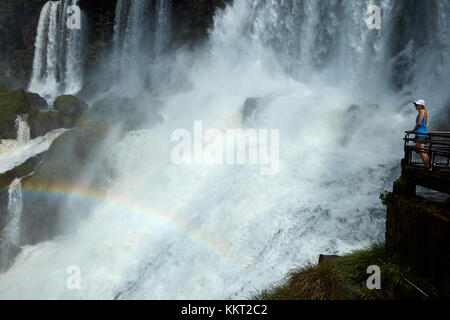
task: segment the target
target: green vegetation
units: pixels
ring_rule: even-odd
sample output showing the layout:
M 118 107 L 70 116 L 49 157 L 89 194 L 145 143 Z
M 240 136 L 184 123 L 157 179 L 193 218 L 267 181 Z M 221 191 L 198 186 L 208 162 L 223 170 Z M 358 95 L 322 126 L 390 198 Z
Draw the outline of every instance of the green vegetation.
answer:
M 43 111 L 37 108 L 33 107 L 29 113 L 27 121 L 30 127 L 30 134 L 32 138 L 41 136 L 52 130 L 59 128 L 70 128 L 74 127 L 76 123 L 81 116 L 87 109 L 87 105 L 81 100 L 74 96 L 65 95 L 57 98 L 54 103 L 54 109 L 57 111 L 49 110 L 45 110 Z
M 27 121 L 30 127 L 30 134 L 32 138 L 44 135 L 48 132 L 55 129 L 63 127 L 62 126 L 59 119 L 58 112 L 53 111 L 43 112 L 36 108 L 33 108 L 30 112 Z
M 0 2 L 0 64 L 5 61 L 5 67 L 0 66 L 0 74 L 8 70 L 13 77 L 15 87 L 25 87 L 30 78 L 34 54 L 34 45 L 37 26 L 41 9 L 47 0 L 6 0 Z M 96 68 L 105 58 L 111 47 L 114 30 L 114 22 L 116 1 L 104 0 L 80 0 L 79 4 L 83 11 L 87 14 L 89 26 L 89 34 L 87 46 L 87 57 L 86 70 L 88 70 L 88 77 L 94 76 Z M 218 8 L 222 8 L 232 0 L 181 0 L 173 2 L 173 32 L 177 45 L 183 45 L 196 42 L 206 37 L 207 31 L 212 25 L 215 12 Z M 10 85 L 10 80 L 0 75 L 0 85 L 6 86 Z
M 339 257 L 334 260 L 316 265 L 311 265 L 291 271 L 284 283 L 275 285 L 271 288 L 253 295 L 252 299 L 273 300 L 380 300 L 403 299 L 413 299 L 422 300 L 439 298 L 435 287 L 430 281 L 419 276 L 393 252 L 388 251 L 384 245 L 378 244 L 367 250 L 361 250 L 345 256 Z M 369 290 L 365 284 L 370 275 L 365 272 L 370 265 L 379 265 L 381 272 L 382 290 Z M 426 293 L 428 297 L 421 293 L 414 285 Z
M 448 299 L 448 273 L 450 260 L 448 255 L 449 213 L 449 199 L 445 204 L 432 202 L 415 195 L 414 170 L 405 167 L 402 175 L 394 184 L 393 192 L 386 192 L 380 195 L 381 202 L 387 207 L 386 244 L 377 244 L 366 250 L 362 250 L 317 264 L 298 268 L 290 272 L 284 280 L 270 288 L 254 294 L 252 298 L 268 300 L 409 300 Z M 377 265 L 381 270 L 381 290 L 368 290 L 366 283 L 368 278 L 367 267 Z
M 0 87 L 3 87 L 9 89 L 10 87 L 10 83 L 9 79 L 6 75 L 0 74 Z
M 0 139 L 15 139 L 16 137 L 15 121 L 18 115 L 28 113 L 30 109 L 30 104 L 27 96 L 24 90 L 20 89 L 14 90 L 10 90 L 0 86 Z
M 78 98 L 74 96 L 70 95 L 64 95 L 57 98 L 54 103 L 54 109 L 59 112 L 59 118 L 63 127 L 68 128 L 73 127 L 78 119 L 79 119 L 84 111 L 87 110 L 87 104 Z

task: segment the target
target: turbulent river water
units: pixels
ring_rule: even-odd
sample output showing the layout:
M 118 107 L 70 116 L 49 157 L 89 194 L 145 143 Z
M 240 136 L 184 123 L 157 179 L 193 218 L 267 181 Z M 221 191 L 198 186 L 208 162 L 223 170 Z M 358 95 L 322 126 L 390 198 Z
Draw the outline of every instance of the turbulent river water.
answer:
M 382 8 L 381 30 L 368 29 L 366 22 L 368 2 L 328 0 L 278 1 L 237 0 L 217 15 L 207 43 L 193 52 L 179 51 L 153 62 L 152 70 L 161 72 L 152 89 L 164 106 L 159 110 L 164 121 L 152 129 L 131 132 L 108 151 L 108 162 L 116 172 L 108 190 L 71 190 L 72 196 L 94 202 L 87 217 L 70 232 L 50 241 L 25 247 L 8 271 L 0 274 L 0 298 L 201 299 L 233 299 L 249 297 L 252 291 L 263 289 L 284 277 L 290 269 L 316 260 L 321 253 L 342 254 L 383 239 L 385 228 L 385 211 L 379 199 L 380 192 L 389 189 L 399 172 L 403 131 L 411 128 L 415 116 L 410 103 L 413 98 L 426 97 L 431 117 L 438 116 L 449 100 L 448 86 L 450 80 L 448 64 L 450 6 L 448 1 L 420 1 L 414 6 L 410 2 L 389 0 L 373 1 Z M 254 109 L 249 121 L 252 127 L 260 129 L 278 129 L 280 133 L 280 168 L 277 175 L 263 176 L 257 166 L 245 165 L 226 166 L 176 165 L 171 161 L 171 134 L 178 128 L 193 130 L 194 121 L 202 121 L 205 127 L 222 130 L 243 127 L 244 105 L 248 98 L 253 98 Z M 133 7 L 116 19 L 116 46 L 123 52 L 123 38 L 138 42 L 136 34 L 129 36 L 120 28 L 139 25 L 135 21 L 121 22 L 133 12 Z M 81 274 L 81 290 L 70 290 L 66 287 L 68 266 L 79 266 Z M 67 215 L 78 216 L 77 207 L 65 206 Z M 117 85 L 126 88 L 131 74 Z M 184 84 L 181 89 L 175 90 L 181 78 Z M 139 59 L 129 69 L 139 67 Z M 142 19 L 138 14 L 128 19 Z M 133 1 L 136 6 L 146 1 Z

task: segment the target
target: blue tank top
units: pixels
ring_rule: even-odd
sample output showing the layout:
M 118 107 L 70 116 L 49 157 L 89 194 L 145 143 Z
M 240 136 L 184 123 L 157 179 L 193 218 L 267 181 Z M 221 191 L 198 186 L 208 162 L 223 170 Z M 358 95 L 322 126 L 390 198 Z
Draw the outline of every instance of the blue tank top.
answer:
M 427 120 L 428 119 L 424 118 L 421 123 L 419 127 L 416 131 L 417 134 L 418 132 L 418 136 L 426 136 L 428 133 L 427 124 Z M 416 119 L 416 124 L 419 119 L 419 114 Z

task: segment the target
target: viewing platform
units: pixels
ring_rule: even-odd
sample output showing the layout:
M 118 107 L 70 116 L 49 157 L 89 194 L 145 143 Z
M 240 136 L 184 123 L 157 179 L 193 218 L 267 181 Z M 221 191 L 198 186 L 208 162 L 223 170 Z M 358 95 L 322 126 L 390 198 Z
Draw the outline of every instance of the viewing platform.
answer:
M 402 161 L 402 170 L 404 174 L 406 170 L 410 171 L 410 181 L 413 181 L 414 192 L 411 188 L 410 192 L 415 194 L 415 186 L 419 186 L 445 193 L 450 194 L 450 132 L 439 132 L 435 131 L 429 133 L 430 139 L 426 142 L 423 150 L 417 150 L 414 139 L 415 134 L 407 133 L 404 139 L 404 147 L 405 155 Z M 429 157 L 431 164 L 431 168 L 427 169 L 417 151 L 425 152 Z
M 433 282 L 442 298 L 446 299 L 450 298 L 450 195 L 450 154 L 450 132 L 429 132 L 430 139 L 424 145 L 424 149 L 417 150 L 414 139 L 414 134 L 407 133 L 404 139 L 404 147 L 405 155 L 402 161 L 402 176 L 394 183 L 393 191 L 382 195 L 382 201 L 387 207 L 386 236 L 386 246 L 390 251 L 395 252 L 407 262 L 412 269 Z M 425 197 L 417 191 L 417 186 L 433 190 L 432 193 L 439 193 L 447 200 L 439 201 Z M 426 168 L 420 156 L 417 151 L 426 153 L 430 160 L 430 169 Z

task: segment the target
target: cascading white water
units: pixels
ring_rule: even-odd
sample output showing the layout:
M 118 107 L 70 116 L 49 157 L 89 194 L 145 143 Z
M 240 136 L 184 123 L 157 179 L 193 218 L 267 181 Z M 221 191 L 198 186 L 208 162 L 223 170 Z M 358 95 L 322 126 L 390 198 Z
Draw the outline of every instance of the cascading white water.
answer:
M 149 45 L 155 56 L 159 55 L 166 49 L 170 39 L 171 23 L 171 14 L 172 4 L 171 0 L 137 0 L 133 1 L 127 0 L 118 0 L 116 6 L 116 14 L 114 30 L 114 39 L 113 39 L 115 55 L 121 58 L 127 58 L 127 62 L 133 62 L 133 58 L 140 53 L 142 46 Z
M 18 166 L 26 161 L 30 158 L 40 154 L 48 150 L 54 140 L 68 129 L 57 129 L 49 132 L 43 136 L 30 140 L 29 137 L 29 131 L 28 124 L 24 121 L 20 122 L 18 140 L 3 140 L 0 144 L 0 174 L 4 173 Z
M 155 56 L 158 57 L 166 50 L 170 42 L 171 24 L 172 23 L 171 18 L 172 4 L 171 0 L 157 0 L 156 5 L 156 16 L 155 37 L 155 41 L 154 48 Z
M 162 55 L 167 48 L 170 42 L 171 20 L 171 0 L 118 0 L 116 6 L 116 12 L 113 43 L 114 45 L 113 60 L 113 64 L 116 71 L 116 82 L 119 82 L 119 87 L 124 84 L 128 85 L 126 95 L 131 95 L 142 90 L 143 84 L 142 78 L 145 78 L 151 64 Z M 116 87 L 113 91 L 117 94 L 117 90 L 121 90 Z M 137 73 L 142 76 L 136 77 Z
M 29 142 L 30 138 L 30 128 L 24 116 L 18 116 L 16 120 L 17 136 L 17 142 L 18 146 L 22 146 L 28 142 Z
M 141 56 L 140 44 L 143 43 L 147 34 L 146 30 L 150 30 L 150 24 L 152 20 L 151 0 L 137 0 L 133 1 L 127 0 L 118 0 L 116 6 L 116 10 L 114 42 L 114 57 L 116 66 L 120 75 L 130 72 L 136 72 L 136 69 L 129 69 L 135 65 L 139 65 L 144 62 L 145 55 Z
M 9 245 L 20 246 L 20 221 L 22 213 L 22 192 L 20 179 L 15 179 L 9 187 L 8 192 L 7 220 L 7 222 L 2 232 L 2 239 L 1 241 Z
M 115 172 L 115 183 L 100 197 L 98 190 L 73 191 L 76 197 L 92 197 L 98 202 L 87 219 L 74 232 L 48 242 L 26 247 L 9 270 L 0 275 L 0 297 L 34 298 L 173 299 L 247 298 L 254 289 L 263 289 L 284 277 L 291 268 L 316 260 L 320 253 L 339 254 L 363 247 L 384 237 L 385 211 L 379 200 L 379 194 L 390 188 L 398 173 L 403 132 L 413 124 L 416 115 L 403 106 L 404 101 L 412 99 L 407 92 L 411 90 L 430 101 L 430 111 L 437 114 L 448 98 L 449 73 L 434 71 L 449 49 L 448 32 L 441 29 L 447 24 L 450 11 L 444 0 L 423 3 L 423 7 L 414 7 L 418 3 L 382 0 L 383 23 L 381 31 L 369 30 L 365 24 L 366 5 L 358 1 L 333 1 L 294 0 L 288 1 L 234 0 L 233 5 L 217 15 L 208 45 L 193 54 L 180 51 L 171 62 L 174 74 L 181 74 L 187 79 L 189 90 L 167 94 L 161 112 L 165 122 L 153 129 L 132 132 L 110 150 L 108 162 Z M 171 162 L 172 143 L 170 137 L 175 129 L 185 128 L 191 131 L 195 120 L 202 120 L 205 127 L 222 129 L 242 127 L 243 107 L 248 97 L 258 97 L 251 124 L 258 129 L 280 129 L 280 172 L 274 176 L 261 176 L 259 168 L 251 166 L 177 166 Z M 421 38 L 428 43 L 419 44 L 416 38 L 422 26 L 406 28 L 412 32 L 402 36 L 397 35 L 398 16 L 416 11 L 430 25 L 428 37 Z M 67 266 L 78 265 L 82 275 L 80 291 L 65 290 Z M 118 11 L 125 14 L 116 20 L 117 30 L 125 30 L 129 14 L 124 12 L 125 1 L 118 1 Z M 77 216 L 77 209 L 67 205 L 63 216 Z M 115 44 L 121 45 L 127 35 L 116 32 Z M 405 84 L 402 91 L 396 91 L 391 87 L 399 81 Z M 408 73 L 422 75 L 409 81 Z M 134 81 L 143 82 L 138 73 Z M 34 276 L 22 281 L 32 271 Z
M 48 1 L 44 6 L 41 12 L 38 25 L 35 46 L 35 51 L 32 74 L 28 90 L 37 93 L 51 101 L 61 94 L 75 94 L 82 88 L 84 75 L 86 23 L 82 13 L 80 18 L 81 24 L 81 28 L 68 28 L 67 22 L 72 15 L 77 13 L 69 11 L 70 6 L 77 5 L 78 0 L 63 0 L 59 1 Z

